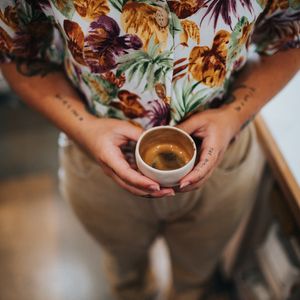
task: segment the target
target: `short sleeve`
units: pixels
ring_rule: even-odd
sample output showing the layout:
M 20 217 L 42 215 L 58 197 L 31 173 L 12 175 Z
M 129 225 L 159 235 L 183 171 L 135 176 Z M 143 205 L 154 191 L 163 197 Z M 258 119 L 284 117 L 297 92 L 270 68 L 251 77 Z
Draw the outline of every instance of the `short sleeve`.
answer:
M 300 0 L 269 0 L 265 9 L 257 21 L 255 27 L 252 40 L 256 47 L 256 51 L 261 54 L 271 55 L 281 50 L 292 48 L 300 48 Z
M 0 62 L 7 62 L 13 61 L 22 62 L 28 62 L 35 64 L 49 62 L 60 65 L 63 60 L 62 44 L 60 34 L 55 25 L 53 18 L 44 12 L 50 9 L 50 4 L 45 0 L 41 1 L 33 0 L 0 0 Z

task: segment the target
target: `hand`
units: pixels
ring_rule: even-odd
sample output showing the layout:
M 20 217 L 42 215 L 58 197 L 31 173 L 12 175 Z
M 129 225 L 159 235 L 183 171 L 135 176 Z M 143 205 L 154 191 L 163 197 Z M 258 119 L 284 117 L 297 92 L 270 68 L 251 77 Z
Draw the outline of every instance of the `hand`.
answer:
M 222 159 L 229 144 L 239 130 L 240 126 L 238 121 L 234 114 L 229 110 L 225 108 L 221 108 L 217 109 L 212 109 L 197 113 L 193 115 L 185 121 L 179 124 L 177 127 L 202 140 L 200 151 L 200 157 L 199 161 L 192 171 L 183 178 L 180 182 L 180 192 L 190 191 L 199 188 L 207 180 Z
M 160 189 L 160 187 L 158 183 L 144 176 L 132 168 L 126 160 L 120 148 L 131 140 L 136 141 L 142 132 L 142 129 L 129 123 L 130 122 L 113 119 L 100 119 L 93 122 L 86 131 L 83 138 L 80 142 L 104 170 L 105 174 L 112 178 L 120 186 L 133 194 L 140 196 L 157 197 L 169 196 L 174 195 L 173 189 L 169 188 Z

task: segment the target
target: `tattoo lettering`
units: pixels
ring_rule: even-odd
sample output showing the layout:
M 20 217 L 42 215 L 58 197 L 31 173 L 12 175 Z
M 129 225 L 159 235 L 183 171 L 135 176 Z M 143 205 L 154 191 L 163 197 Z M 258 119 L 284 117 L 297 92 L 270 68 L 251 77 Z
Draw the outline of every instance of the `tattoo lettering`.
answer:
M 211 156 L 213 155 L 214 149 L 213 147 L 210 147 L 208 151 L 208 155 Z
M 236 106 L 234 106 L 235 111 L 240 112 L 247 103 L 248 102 L 250 98 L 254 96 L 255 88 L 242 84 L 242 85 L 235 87 L 234 91 L 236 91 L 242 89 L 246 89 L 246 94 L 241 98 L 243 99 L 237 99 L 236 95 L 232 94 L 233 101 L 237 101 L 238 102 Z
M 77 118 L 79 121 L 83 121 L 84 119 L 78 112 L 77 110 L 72 107 L 72 105 L 67 101 L 69 100 L 64 99 L 61 95 L 57 94 L 55 95 L 55 99 L 62 103 L 63 105 L 64 106 L 71 112 L 73 116 Z
M 200 170 L 200 169 L 204 167 L 208 164 L 209 160 L 210 159 L 206 158 L 204 160 L 200 165 L 198 169 Z

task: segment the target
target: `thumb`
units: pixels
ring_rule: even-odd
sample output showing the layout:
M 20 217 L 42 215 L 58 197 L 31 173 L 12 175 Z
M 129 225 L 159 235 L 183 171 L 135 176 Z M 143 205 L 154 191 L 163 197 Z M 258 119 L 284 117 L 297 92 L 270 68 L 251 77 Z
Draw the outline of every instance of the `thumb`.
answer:
M 124 125 L 122 129 L 124 136 L 125 136 L 131 140 L 137 141 L 142 133 L 143 133 L 144 129 L 139 126 L 140 125 L 133 124 L 129 122 L 126 122 L 126 126 L 124 123 L 125 127 Z

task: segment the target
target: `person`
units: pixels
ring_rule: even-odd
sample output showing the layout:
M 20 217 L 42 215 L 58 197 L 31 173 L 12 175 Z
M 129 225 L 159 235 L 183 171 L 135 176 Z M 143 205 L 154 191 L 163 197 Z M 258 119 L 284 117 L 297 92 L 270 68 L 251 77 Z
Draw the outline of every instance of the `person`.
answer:
M 251 206 L 259 182 L 263 161 L 251 120 L 266 103 L 287 84 L 300 67 L 300 6 L 298 0 L 240 0 L 190 1 L 168 0 L 164 1 L 102 0 L 3 0 L 0 5 L 0 55 L 2 72 L 12 88 L 24 101 L 51 120 L 65 135 L 60 138 L 60 155 L 61 165 L 60 178 L 62 190 L 81 222 L 101 245 L 105 254 L 111 287 L 118 299 L 151 299 L 148 250 L 158 235 L 164 237 L 170 253 L 173 281 L 170 299 L 201 300 L 208 279 L 214 271 L 224 247 Z M 134 143 L 145 129 L 155 126 L 168 124 L 182 129 L 203 141 L 199 149 L 200 158 L 193 170 L 181 180 L 177 188 L 163 188 L 156 182 L 142 175 L 136 168 L 133 155 Z

